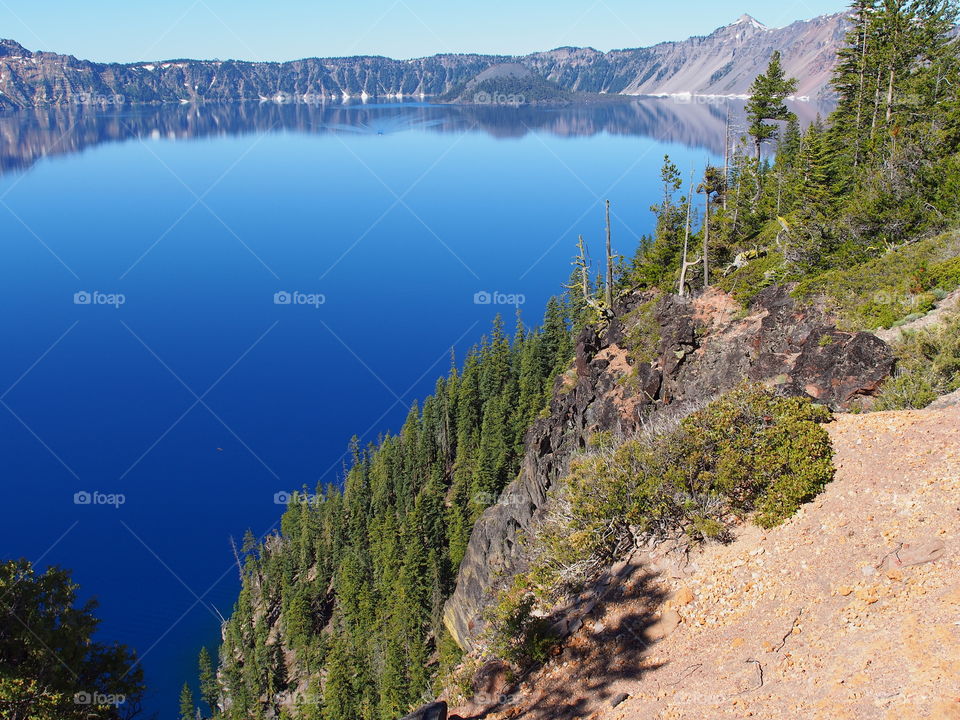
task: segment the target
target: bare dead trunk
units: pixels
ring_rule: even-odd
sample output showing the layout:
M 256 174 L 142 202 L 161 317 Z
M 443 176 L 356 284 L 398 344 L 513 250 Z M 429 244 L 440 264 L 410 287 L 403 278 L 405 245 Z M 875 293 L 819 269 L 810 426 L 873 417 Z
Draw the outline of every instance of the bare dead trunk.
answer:
M 605 299 L 608 310 L 612 311 L 613 303 L 613 262 L 611 240 L 610 209 L 610 201 L 606 200 L 606 270 L 605 293 Z
M 710 215 L 710 195 L 708 190 L 706 193 L 706 214 L 704 226 L 703 255 L 704 288 L 706 289 L 709 285 L 708 249 L 709 241 Z
M 683 253 L 681 271 L 679 282 L 678 294 L 683 297 L 685 293 L 686 277 L 687 268 L 696 264 L 699 260 L 689 263 L 687 262 L 689 242 L 689 238 L 691 226 L 692 197 L 693 193 L 693 171 L 691 171 L 691 176 L 687 199 L 687 209 L 685 225 Z

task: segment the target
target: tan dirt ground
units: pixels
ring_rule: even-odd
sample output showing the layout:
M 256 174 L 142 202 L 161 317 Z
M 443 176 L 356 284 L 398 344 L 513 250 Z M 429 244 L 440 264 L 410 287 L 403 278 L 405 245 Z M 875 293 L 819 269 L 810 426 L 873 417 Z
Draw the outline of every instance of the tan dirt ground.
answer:
M 835 446 L 837 477 L 818 498 L 781 527 L 769 531 L 743 525 L 734 543 L 709 545 L 680 564 L 647 557 L 542 670 L 522 682 L 514 695 L 487 718 L 641 720 L 738 718 L 852 720 L 960 719 L 960 432 L 960 405 L 941 409 L 840 416 L 827 427 Z

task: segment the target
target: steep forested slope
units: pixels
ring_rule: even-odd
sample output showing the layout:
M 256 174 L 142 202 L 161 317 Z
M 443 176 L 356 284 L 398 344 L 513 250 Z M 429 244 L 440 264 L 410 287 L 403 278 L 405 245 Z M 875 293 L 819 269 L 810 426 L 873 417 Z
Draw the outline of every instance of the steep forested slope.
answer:
M 940 232 L 960 222 L 960 54 L 953 31 L 957 10 L 955 2 L 863 2 L 853 8 L 854 19 L 834 79 L 840 106 L 828 120 L 802 129 L 781 101 L 794 85 L 776 54 L 753 86 L 749 135 L 729 145 L 725 165 L 688 180 L 666 157 L 655 234 L 643 241 L 631 261 L 600 268 L 614 279 L 593 284 L 594 270 L 582 249 L 564 301 L 552 301 L 541 330 L 508 340 L 501 325 L 410 416 L 400 433 L 366 449 L 357 448 L 342 489 L 329 487 L 290 505 L 280 536 L 246 543 L 245 585 L 224 634 L 218 685 L 207 697 L 203 712 L 232 720 L 277 716 L 330 720 L 395 718 L 435 688 L 468 677 L 461 689 L 476 690 L 471 672 L 500 653 L 516 674 L 541 661 L 555 638 L 541 634 L 545 627 L 573 628 L 560 610 L 618 561 L 629 543 L 658 543 L 667 534 L 700 542 L 719 537 L 743 521 L 781 522 L 824 485 L 824 472 L 808 478 L 795 448 L 785 457 L 769 438 L 791 438 L 798 427 L 817 449 L 819 470 L 826 453 L 810 426 L 823 415 L 795 396 L 841 409 L 888 397 L 891 348 L 868 332 L 930 309 L 960 282 L 956 235 Z M 919 358 L 934 354 L 945 373 L 960 365 L 955 343 L 938 336 L 909 351 Z M 603 456 L 568 470 L 593 448 Z M 586 517 L 596 532 L 563 523 Z M 765 386 L 735 390 L 743 378 Z M 769 145 L 778 151 L 771 162 L 760 151 Z M 910 371 L 909 357 L 901 357 L 901 373 Z M 757 517 L 763 503 L 777 511 Z M 554 533 L 540 534 L 550 516 Z M 719 468 L 712 448 L 723 448 Z M 521 643 L 500 643 L 506 633 Z

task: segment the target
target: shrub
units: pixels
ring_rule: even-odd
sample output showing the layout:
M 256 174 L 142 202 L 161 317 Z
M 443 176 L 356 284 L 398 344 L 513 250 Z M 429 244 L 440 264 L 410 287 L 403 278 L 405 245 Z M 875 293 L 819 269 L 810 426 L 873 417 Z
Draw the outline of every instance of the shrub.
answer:
M 496 656 L 522 668 L 543 663 L 547 658 L 550 650 L 558 639 L 549 621 L 535 613 L 536 598 L 527 585 L 526 578 L 521 575 L 516 578 L 512 587 L 500 595 L 497 602 L 487 613 L 490 631 L 488 638 L 490 651 Z
M 837 316 L 840 328 L 851 330 L 872 330 L 879 327 L 888 328 L 912 314 L 925 314 L 948 292 L 960 286 L 960 234 L 948 233 L 885 252 L 877 258 L 804 278 L 796 287 L 794 295 L 802 300 L 821 301 Z
M 528 545 L 534 556 L 530 568 L 503 597 L 503 606 L 490 618 L 499 633 L 516 633 L 526 645 L 523 653 L 530 658 L 538 646 L 530 635 L 534 604 L 547 606 L 583 586 L 639 540 L 689 537 L 695 540 L 725 539 L 733 522 L 748 517 L 765 528 L 779 524 L 817 494 L 833 476 L 832 449 L 827 432 L 818 424 L 830 420 L 830 411 L 803 398 L 783 398 L 762 387 L 745 385 L 724 395 L 702 409 L 658 431 L 645 433 L 618 445 L 594 450 L 572 462 L 570 474 L 551 493 L 548 518 Z
M 658 296 L 639 305 L 624 317 L 624 325 L 628 328 L 624 342 L 634 366 L 644 363 L 652 363 L 657 357 L 658 349 L 661 341 L 660 324 L 655 315 L 655 311 L 660 300 Z
M 905 331 L 901 340 L 896 343 L 894 349 L 898 359 L 897 374 L 884 385 L 874 407 L 875 410 L 919 409 L 927 406 L 939 396 L 960 388 L 960 313 L 953 313 L 937 326 L 913 332 Z
M 784 258 L 780 252 L 770 252 L 765 255 L 750 261 L 740 269 L 732 272 L 728 275 L 722 275 L 716 283 L 720 288 L 731 293 L 737 302 L 745 307 L 762 290 L 785 279 Z

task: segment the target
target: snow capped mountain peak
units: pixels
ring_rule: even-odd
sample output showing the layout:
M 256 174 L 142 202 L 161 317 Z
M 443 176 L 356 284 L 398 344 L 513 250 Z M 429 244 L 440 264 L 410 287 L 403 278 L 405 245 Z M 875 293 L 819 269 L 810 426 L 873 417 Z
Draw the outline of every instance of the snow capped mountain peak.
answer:
M 748 25 L 759 30 L 769 30 L 769 28 L 748 14 L 743 14 L 730 26 Z

